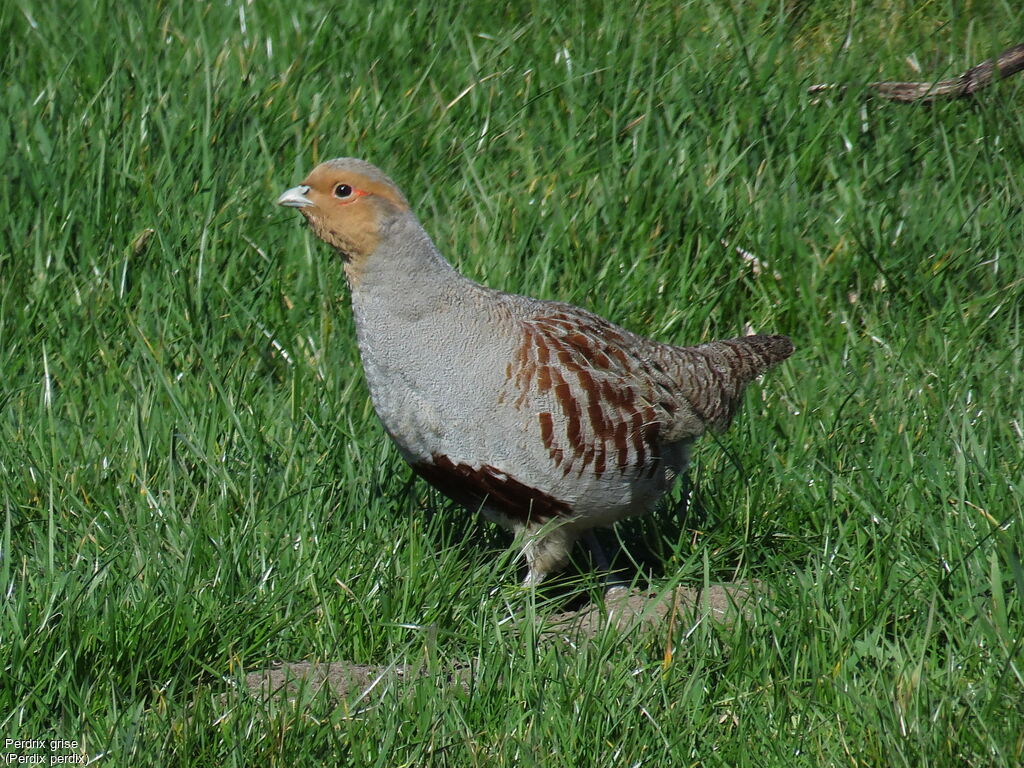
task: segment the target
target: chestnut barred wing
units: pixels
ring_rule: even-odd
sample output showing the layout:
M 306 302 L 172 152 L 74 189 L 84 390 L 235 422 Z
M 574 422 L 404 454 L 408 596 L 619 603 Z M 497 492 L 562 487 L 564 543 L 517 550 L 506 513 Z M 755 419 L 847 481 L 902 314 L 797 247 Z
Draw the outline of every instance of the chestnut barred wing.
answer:
M 522 340 L 505 374 L 515 393 L 515 405 L 522 409 L 535 409 L 543 445 L 553 463 L 563 474 L 591 472 L 599 478 L 609 472 L 653 477 L 661 463 L 664 428 L 672 422 L 680 401 L 672 392 L 670 377 L 658 370 L 659 364 L 638 354 L 641 338 L 588 312 L 566 305 L 548 305 L 543 312 L 521 322 Z
M 608 472 L 653 477 L 658 471 L 664 446 L 695 439 L 709 427 L 719 431 L 727 427 L 740 403 L 744 386 L 772 365 L 788 357 L 794 348 L 783 336 L 750 336 L 692 347 L 676 347 L 640 337 L 580 308 L 548 303 L 543 311 L 522 322 L 522 340 L 505 373 L 515 392 L 515 405 L 521 409 L 545 405 L 536 414 L 544 447 L 552 461 L 565 475 L 588 471 L 599 477 Z

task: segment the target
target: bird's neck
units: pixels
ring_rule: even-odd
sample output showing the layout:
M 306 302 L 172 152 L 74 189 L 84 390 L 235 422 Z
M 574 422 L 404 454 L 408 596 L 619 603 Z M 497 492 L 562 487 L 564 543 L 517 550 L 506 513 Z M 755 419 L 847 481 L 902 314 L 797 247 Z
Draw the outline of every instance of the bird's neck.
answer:
M 370 255 L 348 259 L 345 264 L 346 275 L 351 291 L 353 308 L 357 316 L 374 317 L 376 321 L 385 322 L 382 313 L 394 316 L 390 320 L 415 321 L 425 316 L 446 312 L 455 296 L 476 284 L 460 274 L 442 256 L 417 220 L 410 214 L 391 223 Z

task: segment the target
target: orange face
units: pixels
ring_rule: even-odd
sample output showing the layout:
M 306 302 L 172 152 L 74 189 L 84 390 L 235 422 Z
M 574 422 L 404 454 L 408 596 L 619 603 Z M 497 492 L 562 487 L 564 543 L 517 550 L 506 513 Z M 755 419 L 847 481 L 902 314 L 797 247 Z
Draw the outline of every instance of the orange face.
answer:
M 384 223 L 409 210 L 409 205 L 397 187 L 372 166 L 357 160 L 341 159 L 326 162 L 318 166 L 310 173 L 302 184 L 286 191 L 277 201 L 279 205 L 298 208 L 305 217 L 317 236 L 341 252 L 347 263 L 354 268 L 376 250 Z

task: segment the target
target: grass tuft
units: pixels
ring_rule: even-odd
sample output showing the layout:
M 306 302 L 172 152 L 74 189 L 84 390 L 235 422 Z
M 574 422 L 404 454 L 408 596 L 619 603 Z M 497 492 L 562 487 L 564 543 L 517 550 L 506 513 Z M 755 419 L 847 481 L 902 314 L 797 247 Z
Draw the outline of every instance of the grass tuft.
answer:
M 1023 129 L 1014 112 L 1024 81 L 1004 80 L 972 101 L 918 108 L 868 100 L 867 81 L 945 79 L 1018 42 L 1024 14 L 1011 3 L 777 3 L 397 4 L 327 8 L 269 0 L 257 3 L 16 2 L 0 5 L 0 149 L 7 183 L 0 187 L 0 596 L 0 734 L 11 739 L 73 739 L 95 765 L 254 766 L 1016 765 L 1024 759 L 1024 520 Z M 620 527 L 642 584 L 656 590 L 757 580 L 766 594 L 735 622 L 686 621 L 556 643 L 542 637 L 542 620 L 602 596 L 586 564 L 534 595 L 520 591 L 504 537 L 413 480 L 377 424 L 361 376 L 340 264 L 272 200 L 321 159 L 357 154 L 385 168 L 401 185 L 442 250 L 467 275 L 502 289 L 582 304 L 635 331 L 684 344 L 756 330 L 790 334 L 799 352 L 749 393 L 742 416 L 723 438 L 700 443 L 690 481 L 658 515 Z M 323 688 L 267 701 L 245 689 L 246 674 L 281 661 L 332 661 L 428 672 L 339 699 Z M 812 104 L 807 84 L 848 82 L 850 89 Z

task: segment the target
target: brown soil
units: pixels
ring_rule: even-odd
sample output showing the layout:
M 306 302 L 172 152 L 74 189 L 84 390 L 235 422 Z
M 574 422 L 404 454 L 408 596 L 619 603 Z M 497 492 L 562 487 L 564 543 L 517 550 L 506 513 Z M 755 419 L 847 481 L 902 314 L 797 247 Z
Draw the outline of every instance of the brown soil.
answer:
M 749 612 L 751 600 L 763 597 L 765 592 L 757 583 L 712 585 L 703 590 L 681 587 L 666 594 L 642 593 L 619 587 L 609 592 L 602 605 L 590 604 L 577 611 L 559 613 L 548 617 L 540 634 L 540 642 L 556 642 L 575 645 L 611 628 L 620 633 L 664 628 L 690 628 L 701 622 L 710 621 L 727 626 L 738 616 Z M 251 693 L 264 700 L 278 699 L 293 700 L 302 690 L 307 694 L 316 694 L 326 686 L 339 699 L 353 704 L 415 679 L 433 676 L 439 684 L 463 684 L 470 674 L 474 660 L 467 660 L 438 672 L 406 665 L 364 665 L 345 661 L 323 662 L 281 662 L 246 675 L 246 685 Z

